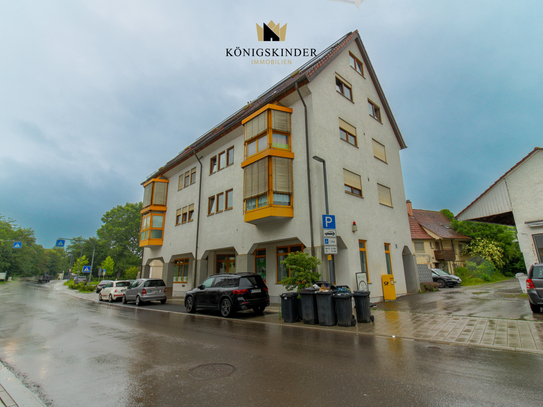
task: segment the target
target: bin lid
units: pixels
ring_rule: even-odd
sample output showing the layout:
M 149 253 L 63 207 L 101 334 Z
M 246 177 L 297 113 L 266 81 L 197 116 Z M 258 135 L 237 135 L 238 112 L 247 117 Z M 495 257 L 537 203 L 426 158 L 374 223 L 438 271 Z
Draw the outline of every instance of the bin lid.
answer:
M 316 294 L 314 293 L 318 291 L 318 289 L 312 288 L 305 288 L 298 294 L 307 295 L 311 295 Z
M 354 296 L 368 296 L 370 295 L 370 291 L 354 291 Z
M 288 293 L 284 293 L 280 294 L 280 297 L 285 298 L 293 297 L 296 296 L 296 297 L 300 294 L 297 292 L 286 292 Z
M 351 293 L 334 293 L 333 296 L 335 298 L 352 298 L 353 296 L 353 294 Z

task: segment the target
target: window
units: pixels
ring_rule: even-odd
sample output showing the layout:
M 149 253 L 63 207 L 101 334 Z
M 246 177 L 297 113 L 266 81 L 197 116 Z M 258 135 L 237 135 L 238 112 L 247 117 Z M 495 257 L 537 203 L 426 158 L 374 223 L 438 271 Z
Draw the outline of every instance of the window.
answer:
M 217 204 L 216 213 L 219 213 L 224 211 L 224 193 L 218 193 L 216 197 Z
M 196 182 L 196 167 L 192 169 L 191 172 L 190 184 L 192 185 L 193 184 Z
M 418 253 L 423 253 L 425 252 L 424 243 L 423 241 L 415 241 L 414 244 L 415 248 L 415 252 Z
M 363 70 L 363 66 L 360 60 L 357 58 L 351 53 L 349 53 L 350 62 L 350 66 L 357 71 L 360 75 L 364 76 Z
M 372 140 L 372 141 L 374 157 L 386 163 L 387 163 L 386 156 L 385 146 L 382 144 L 373 139 Z
M 232 148 L 227 149 L 227 166 L 232 165 L 234 162 L 234 147 L 230 147 Z
M 255 250 L 255 273 L 260 274 L 265 284 L 266 282 L 266 249 L 257 249 L 259 250 Z
M 153 179 L 147 183 L 144 187 L 144 191 L 143 206 L 144 208 L 151 205 L 159 205 L 166 206 L 166 201 L 168 184 L 168 180 Z
M 286 259 L 289 253 L 303 252 L 303 245 L 296 245 L 292 246 L 278 247 L 277 250 L 277 284 L 283 279 L 289 276 L 290 272 L 281 262 Z
M 384 245 L 385 251 L 386 264 L 387 270 L 387 274 L 393 274 L 392 268 L 391 261 L 390 244 L 385 243 Z
M 183 189 L 184 185 L 184 174 L 180 174 L 182 175 L 179 175 L 178 184 L 178 190 L 179 190 Z
M 356 128 L 348 123 L 341 119 L 339 119 L 339 124 L 340 138 L 345 141 L 352 145 L 357 146 L 356 130 Z
M 183 209 L 182 207 L 182 222 L 183 224 L 187 222 L 188 218 L 188 207 L 184 207 Z
M 389 189 L 388 187 L 378 184 L 377 183 L 378 187 L 379 203 L 386 206 L 393 207 L 392 203 L 390 187 Z
M 350 171 L 344 169 L 344 184 L 345 192 L 351 194 L 362 197 L 361 180 L 361 176 Z
M 157 245 L 162 245 L 164 223 L 164 219 L 166 208 L 168 180 L 157 179 L 153 179 L 144 185 L 144 190 L 143 207 L 140 234 L 140 246 Z
M 151 239 L 160 239 L 160 244 L 162 244 L 162 240 L 164 224 L 164 212 L 149 212 L 142 217 L 141 229 L 140 236 L 140 241 L 147 241 Z
M 359 241 L 359 247 L 360 257 L 361 267 L 361 271 L 364 275 L 366 283 L 370 283 L 369 278 L 367 263 L 366 241 L 360 240 Z
M 185 259 L 180 259 L 174 260 L 174 265 L 175 269 L 173 278 L 173 282 L 176 283 L 187 283 L 188 281 L 189 263 L 189 259 L 187 258 Z
M 215 213 L 215 196 L 210 196 L 208 202 L 208 215 L 211 215 Z
M 233 189 L 231 189 L 225 192 L 226 196 L 225 210 L 228 210 L 233 208 Z
M 291 131 L 290 122 L 290 118 L 291 110 L 285 111 L 276 109 L 286 109 L 275 105 L 268 105 L 264 111 L 244 122 L 246 149 L 246 158 L 250 157 L 269 148 L 276 149 L 290 150 L 290 135 Z
M 225 152 L 221 152 L 218 157 L 219 164 L 218 169 L 220 170 L 226 167 L 226 157 Z
M 235 262 L 235 254 L 217 254 L 216 259 L 216 273 L 236 273 Z
M 375 104 L 369 100 L 368 101 L 369 115 L 374 118 L 378 121 L 381 122 L 380 108 Z
M 352 94 L 351 87 L 348 85 L 343 81 L 336 76 L 336 90 L 348 99 L 352 101 Z
M 217 157 L 215 156 L 210 159 L 210 174 L 215 173 L 217 170 Z
M 176 219 L 175 224 L 178 225 L 181 223 L 181 219 L 182 211 L 181 209 L 177 209 L 176 212 Z
M 267 205 L 268 177 L 268 159 L 264 158 L 251 164 L 244 168 L 244 199 L 246 202 L 246 211 Z
M 184 186 L 184 187 L 188 187 L 190 184 L 190 171 L 188 171 L 185 173 Z
M 193 221 L 194 209 L 194 204 L 190 204 L 188 208 L 188 222 L 189 222 Z

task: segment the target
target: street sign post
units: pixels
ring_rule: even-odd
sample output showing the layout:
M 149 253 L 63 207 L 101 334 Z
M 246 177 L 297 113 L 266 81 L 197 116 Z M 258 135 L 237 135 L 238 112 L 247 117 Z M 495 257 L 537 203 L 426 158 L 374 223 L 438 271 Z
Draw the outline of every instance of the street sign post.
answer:
M 86 273 L 90 273 L 91 271 L 91 267 L 89 266 L 83 266 L 83 271 L 81 272 Z
M 57 239 L 55 246 L 56 247 L 63 248 L 65 245 L 65 240 L 63 239 Z
M 22 247 L 22 242 L 14 242 L 13 244 L 13 248 L 16 249 L 18 249 Z

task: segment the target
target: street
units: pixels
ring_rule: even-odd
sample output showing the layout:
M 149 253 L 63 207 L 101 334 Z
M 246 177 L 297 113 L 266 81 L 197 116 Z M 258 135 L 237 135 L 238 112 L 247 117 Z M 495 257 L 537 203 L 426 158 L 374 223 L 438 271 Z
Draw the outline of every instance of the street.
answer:
M 535 354 L 440 344 L 418 341 L 251 322 L 251 318 L 229 320 L 206 316 L 157 312 L 146 308 L 122 307 L 81 300 L 54 290 L 54 284 L 43 286 L 20 283 L 0 284 L 0 360 L 49 406 L 174 406 L 185 405 L 210 406 L 264 406 L 273 405 L 296 406 L 344 405 L 349 406 L 484 406 L 541 406 L 540 373 L 543 369 L 543 357 Z

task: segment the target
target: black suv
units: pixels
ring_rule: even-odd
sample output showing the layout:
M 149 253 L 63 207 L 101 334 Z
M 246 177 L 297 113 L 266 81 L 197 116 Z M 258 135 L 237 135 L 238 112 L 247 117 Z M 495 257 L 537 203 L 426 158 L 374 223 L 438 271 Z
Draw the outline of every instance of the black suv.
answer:
M 257 315 L 261 315 L 270 302 L 268 288 L 259 274 L 251 273 L 238 273 L 234 274 L 218 274 L 208 277 L 201 285 L 187 292 L 185 299 L 186 312 L 193 313 L 198 309 L 219 310 L 223 317 L 230 317 L 234 311 L 241 310 L 253 309 Z
M 528 272 L 528 276 L 526 282 L 527 293 L 529 297 L 529 301 L 530 307 L 533 313 L 541 313 L 543 304 L 543 262 L 538 264 L 533 264 L 530 268 Z

